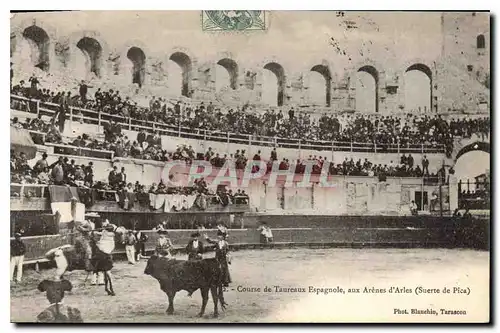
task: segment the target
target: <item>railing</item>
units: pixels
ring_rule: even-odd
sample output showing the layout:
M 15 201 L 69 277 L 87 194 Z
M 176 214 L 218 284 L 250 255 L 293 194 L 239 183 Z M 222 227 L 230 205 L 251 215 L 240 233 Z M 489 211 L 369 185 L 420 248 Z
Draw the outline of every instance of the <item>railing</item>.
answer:
M 37 198 L 47 198 L 49 194 L 48 189 L 47 191 L 49 185 L 39 184 L 23 184 L 11 183 L 10 188 L 10 197 L 17 197 L 22 198 L 26 197 Z
M 84 122 L 95 125 L 99 128 L 112 120 L 121 125 L 123 129 L 133 130 L 137 131 L 143 129 L 149 132 L 159 131 L 159 134 L 183 138 L 236 144 L 286 148 L 324 151 L 362 152 L 403 153 L 445 153 L 445 146 L 441 144 L 394 144 L 372 143 L 310 140 L 274 137 L 207 130 L 203 129 L 193 129 L 179 125 L 172 125 L 150 121 L 134 119 L 92 110 L 75 107 L 69 107 L 69 113 L 65 115 L 66 119 L 75 122 Z M 20 111 L 52 116 L 62 107 L 57 104 L 30 99 L 21 96 L 11 95 L 11 108 Z
M 35 144 L 44 145 L 45 145 L 46 137 L 47 133 L 42 132 L 33 130 L 28 130 L 32 139 Z
M 46 142 L 45 146 L 50 146 L 54 148 L 54 154 L 71 155 L 90 157 L 104 159 L 113 159 L 114 155 L 113 151 L 94 149 L 63 144 L 47 143 Z

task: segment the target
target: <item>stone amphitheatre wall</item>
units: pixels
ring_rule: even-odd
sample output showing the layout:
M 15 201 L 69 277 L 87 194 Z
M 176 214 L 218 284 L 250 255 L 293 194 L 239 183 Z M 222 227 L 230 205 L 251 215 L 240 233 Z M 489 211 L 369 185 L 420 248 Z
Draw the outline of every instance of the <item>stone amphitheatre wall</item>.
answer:
M 425 112 L 466 112 L 489 111 L 489 15 L 485 13 L 368 13 L 348 12 L 340 19 L 335 12 L 268 12 L 268 30 L 229 34 L 201 31 L 199 11 L 185 12 L 116 12 L 39 13 L 17 14 L 11 20 L 11 56 L 16 80 L 29 77 L 35 70 L 52 89 L 76 90 L 78 79 L 90 80 L 94 87 L 112 88 L 145 101 L 152 95 L 179 98 L 176 92 L 193 99 L 212 100 L 218 103 L 233 105 L 251 104 L 259 107 L 268 106 L 262 97 L 267 88 L 264 77 L 269 70 L 276 76 L 284 107 L 300 107 L 317 112 L 359 110 L 356 83 L 359 74 L 369 74 L 374 82 L 376 101 L 372 111 L 387 114 L 398 111 L 415 112 L 407 106 L 406 95 L 412 88 L 406 74 L 417 71 L 427 76 L 431 99 Z M 328 100 L 320 101 L 312 98 L 315 93 L 311 82 L 313 73 L 321 75 Z M 229 79 L 224 88 L 217 91 L 221 65 Z M 172 75 L 174 67 L 181 70 L 181 78 Z M 132 83 L 141 81 L 141 87 Z

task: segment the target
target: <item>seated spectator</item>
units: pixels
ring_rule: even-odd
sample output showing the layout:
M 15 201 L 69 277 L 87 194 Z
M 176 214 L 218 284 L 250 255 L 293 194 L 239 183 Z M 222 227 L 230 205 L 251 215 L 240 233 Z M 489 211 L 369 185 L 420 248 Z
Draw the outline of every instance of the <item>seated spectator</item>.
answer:
M 38 179 L 38 183 L 41 184 L 49 184 L 50 182 L 49 171 L 48 167 L 45 167 L 44 169 L 39 172 L 37 177 Z

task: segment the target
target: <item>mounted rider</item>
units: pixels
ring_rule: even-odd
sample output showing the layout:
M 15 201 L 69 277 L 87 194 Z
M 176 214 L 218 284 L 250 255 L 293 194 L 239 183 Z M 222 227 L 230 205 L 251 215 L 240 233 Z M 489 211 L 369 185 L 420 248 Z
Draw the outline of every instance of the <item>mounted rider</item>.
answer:
M 95 236 L 100 236 L 100 239 L 96 243 L 96 247 L 101 251 L 106 254 L 111 254 L 115 247 L 115 233 L 118 228 L 116 225 L 112 224 L 106 219 L 103 223 L 103 227 L 101 231 L 94 231 Z
M 77 232 L 75 235 L 75 247 L 78 249 L 77 252 L 81 253 L 81 259 L 84 263 L 86 271 L 92 271 L 93 268 L 91 264 L 91 260 L 93 255 L 93 241 L 92 237 L 93 227 L 92 223 L 89 221 L 84 221 L 76 224 L 75 228 Z

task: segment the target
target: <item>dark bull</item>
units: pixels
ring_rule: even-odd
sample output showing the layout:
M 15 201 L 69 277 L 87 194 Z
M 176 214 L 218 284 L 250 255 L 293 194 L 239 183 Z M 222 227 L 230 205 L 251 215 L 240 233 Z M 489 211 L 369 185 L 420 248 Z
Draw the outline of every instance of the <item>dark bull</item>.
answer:
M 208 300 L 208 292 L 211 291 L 212 297 L 214 304 L 214 317 L 218 317 L 218 301 L 220 301 L 221 307 L 224 311 L 226 306 L 223 295 L 222 276 L 222 271 L 218 262 L 215 258 L 191 261 L 162 258 L 153 255 L 148 261 L 144 273 L 153 277 L 159 281 L 161 289 L 167 294 L 169 303 L 167 314 L 173 314 L 174 310 L 174 298 L 177 292 L 181 290 L 186 290 L 190 295 L 198 289 L 201 289 L 202 301 L 202 306 L 199 315 L 200 317 L 204 315 L 205 310 Z

